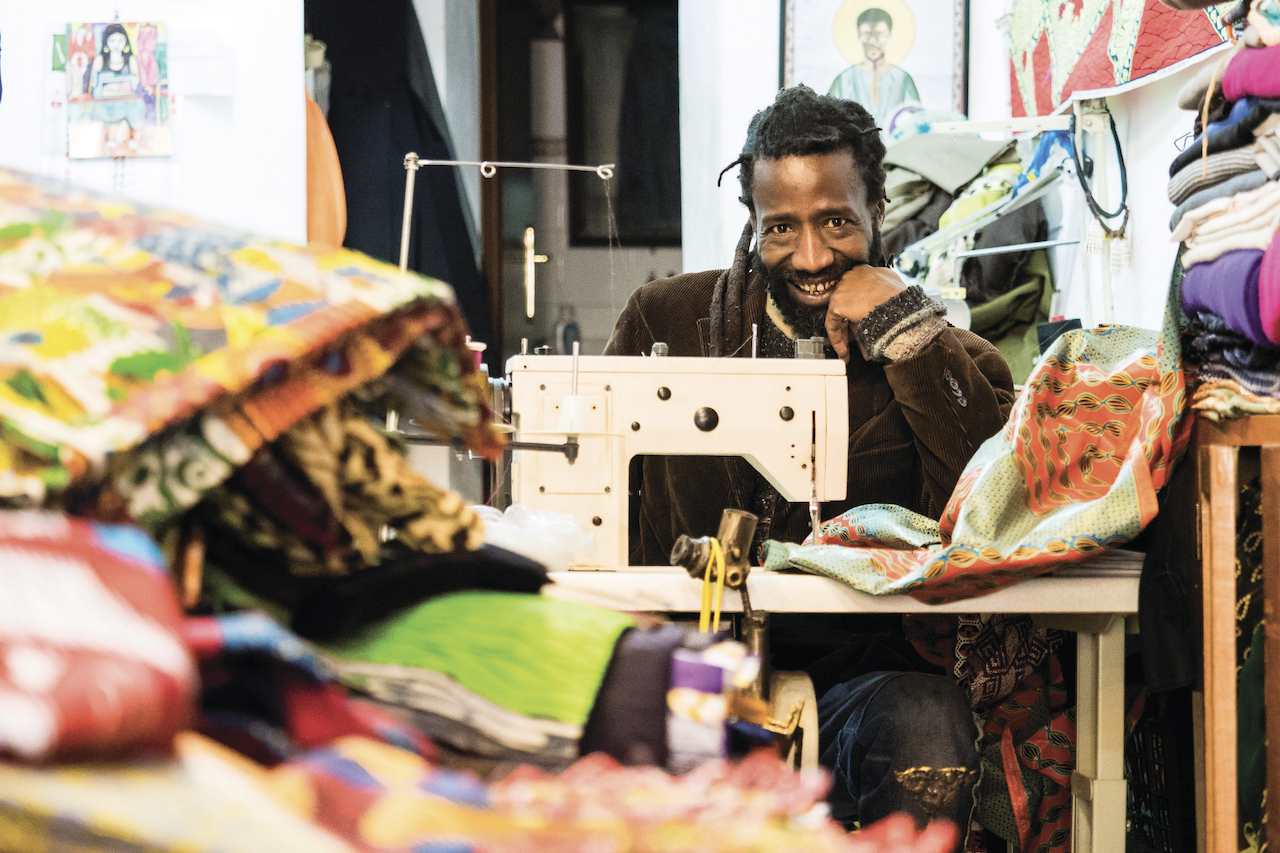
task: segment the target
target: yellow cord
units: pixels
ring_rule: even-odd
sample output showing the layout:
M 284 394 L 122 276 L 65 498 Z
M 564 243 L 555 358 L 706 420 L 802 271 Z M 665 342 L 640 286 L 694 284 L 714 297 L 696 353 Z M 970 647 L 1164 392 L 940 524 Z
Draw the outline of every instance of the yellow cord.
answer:
M 1229 53 L 1220 59 L 1214 68 L 1204 98 L 1202 107 L 1201 126 L 1202 148 L 1201 152 L 1202 168 L 1202 179 L 1207 179 L 1207 167 L 1209 132 L 1209 113 L 1211 100 L 1218 83 L 1219 75 L 1233 54 Z
M 704 573 L 702 591 L 699 626 L 700 633 L 708 633 L 710 626 L 711 601 L 712 593 L 711 574 L 712 568 L 710 563 Z
M 699 629 L 701 633 L 720 631 L 721 609 L 725 578 L 725 561 L 723 552 L 718 540 L 711 538 L 711 555 L 703 582 Z M 714 611 L 714 621 L 711 619 Z

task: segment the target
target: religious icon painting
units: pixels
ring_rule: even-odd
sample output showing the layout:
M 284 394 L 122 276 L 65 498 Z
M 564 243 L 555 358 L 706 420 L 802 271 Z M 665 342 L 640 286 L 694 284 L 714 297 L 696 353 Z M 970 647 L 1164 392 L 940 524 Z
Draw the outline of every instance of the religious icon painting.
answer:
M 817 92 L 857 101 L 871 112 L 887 141 L 922 121 L 962 119 L 967 107 L 967 0 L 783 0 L 783 85 L 805 84 Z
M 68 121 L 68 156 L 72 159 L 168 156 L 171 148 L 170 109 L 167 73 L 167 40 L 165 23 L 112 23 L 71 23 L 67 27 L 64 65 L 67 73 Z

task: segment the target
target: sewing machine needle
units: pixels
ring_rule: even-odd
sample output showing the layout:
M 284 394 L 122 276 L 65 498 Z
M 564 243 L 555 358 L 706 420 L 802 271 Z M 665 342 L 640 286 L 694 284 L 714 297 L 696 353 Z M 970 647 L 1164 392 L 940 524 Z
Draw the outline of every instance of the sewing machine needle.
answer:
M 810 458 L 811 492 L 809 507 L 811 521 L 813 544 L 819 544 L 820 520 L 820 505 L 818 499 L 816 468 L 816 412 L 812 412 L 811 459 Z

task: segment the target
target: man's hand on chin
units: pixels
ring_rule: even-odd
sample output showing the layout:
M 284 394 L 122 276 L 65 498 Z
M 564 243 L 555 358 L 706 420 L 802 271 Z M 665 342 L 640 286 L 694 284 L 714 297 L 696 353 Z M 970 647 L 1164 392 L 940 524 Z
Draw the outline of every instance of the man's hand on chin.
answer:
M 828 303 L 825 324 L 827 335 L 838 356 L 845 362 L 849 362 L 853 325 L 859 322 L 877 307 L 905 290 L 907 286 L 892 269 L 864 264 L 855 267 L 844 273 L 833 292 Z M 865 359 L 868 353 L 862 352 Z

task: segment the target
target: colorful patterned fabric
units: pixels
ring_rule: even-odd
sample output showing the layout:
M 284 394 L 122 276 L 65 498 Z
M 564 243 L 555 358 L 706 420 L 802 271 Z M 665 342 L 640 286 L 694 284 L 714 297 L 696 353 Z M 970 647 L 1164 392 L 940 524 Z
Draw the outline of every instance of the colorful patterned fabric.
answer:
M 175 760 L 111 764 L 63 765 L 46 768 L 0 763 L 0 848 L 17 853 L 58 850 L 108 853 L 131 851 L 155 853 L 353 853 L 353 847 L 309 821 L 302 808 L 287 808 L 290 793 L 296 800 L 300 786 L 291 779 L 267 771 L 225 747 L 193 733 L 178 734 Z
M 1251 392 L 1233 380 L 1212 380 L 1196 386 L 1191 401 L 1191 407 L 1198 415 L 1214 421 L 1225 421 L 1256 414 L 1280 414 L 1280 398 L 1270 397 L 1261 397 Z
M 1203 10 L 1176 11 L 1156 0 L 1121 2 L 1114 0 L 1072 0 L 1066 3 L 1047 0 L 1013 0 L 1009 37 L 1013 116 L 1045 115 L 1070 98 L 1073 91 L 1117 86 L 1138 79 L 1224 43 L 1228 27 L 1220 20 L 1227 4 Z
M 182 627 L 182 636 L 200 663 L 203 688 L 199 726 L 201 733 L 269 766 L 308 750 L 327 746 L 342 737 L 359 736 L 382 742 L 434 759 L 435 746 L 413 727 L 404 724 L 367 701 L 350 697 L 338 682 L 338 674 L 317 648 L 299 638 L 264 613 L 248 611 L 220 616 L 187 618 Z
M 345 399 L 299 421 L 270 446 L 263 448 L 224 485 L 209 493 L 197 518 L 216 536 L 208 553 L 225 566 L 246 562 L 264 572 L 277 571 L 303 576 L 340 575 L 377 564 L 382 557 L 381 531 L 388 530 L 402 543 L 421 553 L 446 553 L 479 548 L 483 541 L 483 522 L 458 493 L 439 488 L 418 474 L 380 431 L 371 426 L 364 409 Z
M 465 347 L 465 330 L 448 286 L 345 250 L 320 251 L 259 239 L 170 212 L 132 205 L 12 171 L 0 171 L 0 500 L 40 500 L 95 483 L 109 468 L 113 486 L 94 508 L 101 517 L 141 519 L 152 526 L 181 511 L 294 422 L 386 372 L 416 347 L 428 352 L 408 361 L 407 381 L 437 397 L 431 410 L 477 450 L 492 455 L 501 441 L 487 428 L 487 389 Z M 176 426 L 177 432 L 144 441 Z
M 1019 850 L 1052 853 L 1070 849 L 1071 809 L 1070 782 L 1075 763 L 1075 709 L 1068 706 L 1068 693 L 1057 657 L 1050 656 L 1043 667 L 1023 680 L 1016 691 L 992 709 L 985 724 L 983 739 L 980 819 L 984 826 L 1011 842 L 1016 842 Z
M 29 761 L 119 758 L 139 753 L 167 753 L 175 734 L 192 717 L 198 687 L 194 663 L 179 634 L 181 615 L 162 557 L 153 542 L 138 529 L 93 523 L 45 512 L 0 512 L 0 753 Z M 9 849 L 0 831 L 0 848 Z
M 1176 303 L 1169 301 L 1163 334 L 1118 325 L 1066 333 L 1043 357 L 1017 401 L 1004 430 L 983 444 L 965 469 L 938 523 L 895 506 L 874 505 L 855 508 L 823 524 L 820 545 L 768 542 L 765 568 L 797 568 L 835 578 L 872 594 L 905 592 L 933 604 L 981 595 L 1128 542 L 1139 533 L 1157 512 L 1156 497 L 1188 437 L 1190 421 L 1183 418 L 1185 387 L 1179 347 Z
M 1280 399 L 1280 372 L 1274 369 L 1264 369 L 1256 370 L 1234 366 L 1220 361 L 1212 361 L 1195 366 L 1192 378 L 1197 389 L 1215 383 L 1232 383 L 1243 391 L 1260 398 L 1271 398 Z

